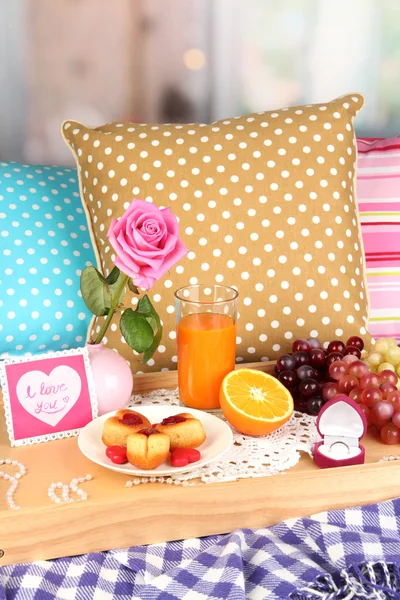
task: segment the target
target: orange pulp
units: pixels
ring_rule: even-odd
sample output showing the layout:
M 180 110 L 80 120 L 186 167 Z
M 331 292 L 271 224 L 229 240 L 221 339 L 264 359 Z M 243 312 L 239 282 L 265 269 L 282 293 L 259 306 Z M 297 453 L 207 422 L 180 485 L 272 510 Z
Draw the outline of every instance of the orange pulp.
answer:
M 219 397 L 220 387 L 223 379 L 235 366 L 236 326 L 231 317 L 216 313 L 199 313 L 182 317 L 177 328 L 178 362 L 178 378 L 180 397 L 182 403 L 191 408 L 204 409 L 214 409 L 220 407 Z

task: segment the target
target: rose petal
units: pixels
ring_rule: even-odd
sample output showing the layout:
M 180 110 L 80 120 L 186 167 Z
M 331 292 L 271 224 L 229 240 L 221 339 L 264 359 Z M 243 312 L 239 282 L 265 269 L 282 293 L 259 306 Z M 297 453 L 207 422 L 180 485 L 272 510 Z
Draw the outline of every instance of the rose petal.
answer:
M 147 214 L 145 215 L 141 215 L 134 221 L 134 214 L 127 222 L 127 229 L 126 236 L 133 246 L 145 250 L 151 250 L 157 247 L 167 232 L 167 228 L 160 215 L 155 214 L 151 216 Z M 141 229 L 143 224 L 150 219 L 157 221 L 159 225 L 160 231 L 158 238 L 155 237 L 153 240 L 146 238 Z
M 121 262 L 126 266 L 123 270 L 125 273 L 127 268 L 133 272 L 139 272 L 139 267 L 132 262 L 132 258 L 126 252 L 123 246 L 120 242 L 115 236 L 114 232 L 110 229 L 108 235 L 109 240 L 117 256 Z M 119 235 L 122 236 L 121 232 Z
M 137 229 L 140 233 L 144 241 L 153 246 L 159 246 L 159 244 L 167 234 L 167 228 L 164 222 L 159 223 L 155 220 L 151 219 L 146 219 L 141 227 L 137 227 Z
M 147 291 L 148 290 L 155 284 L 157 280 L 153 277 L 149 276 L 146 276 L 142 274 L 139 274 L 132 278 L 134 285 Z
M 135 259 L 131 254 L 129 246 L 124 240 L 122 232 L 121 234 L 120 232 L 119 239 L 115 240 L 115 244 L 113 246 L 116 254 L 123 263 L 127 265 L 127 268 L 136 273 L 140 272 L 140 266 Z
M 187 254 L 188 250 L 181 240 L 178 239 L 173 251 L 168 255 L 158 269 L 152 269 L 149 267 L 144 267 L 141 269 L 141 273 L 148 278 L 152 277 L 157 281 L 175 264 L 182 258 Z
M 130 259 L 124 258 L 122 260 L 132 260 L 138 267 L 142 268 L 145 266 L 149 266 L 153 269 L 158 269 L 162 263 L 164 259 L 164 253 L 161 251 L 157 253 L 154 251 L 142 251 L 136 248 L 134 248 L 132 244 L 128 242 L 125 238 L 124 232 L 120 232 L 118 237 L 118 241 L 121 247 L 124 251 L 125 255 L 130 257 Z
M 136 221 L 141 215 L 146 214 L 154 214 L 158 215 L 161 211 L 157 206 L 145 201 L 137 199 L 134 199 L 128 208 L 114 226 L 116 235 L 122 230 L 126 228 L 126 224 L 128 220 L 132 220 Z
M 168 213 L 163 213 L 163 218 L 169 234 L 172 234 L 177 237 L 179 233 L 179 225 L 176 216 Z
M 116 267 L 117 266 L 120 270 L 120 271 L 127 275 L 131 277 L 133 281 L 138 277 L 138 272 L 134 271 L 133 269 L 134 263 L 130 262 L 129 264 L 124 262 L 119 258 L 121 257 L 117 256 L 114 262 Z

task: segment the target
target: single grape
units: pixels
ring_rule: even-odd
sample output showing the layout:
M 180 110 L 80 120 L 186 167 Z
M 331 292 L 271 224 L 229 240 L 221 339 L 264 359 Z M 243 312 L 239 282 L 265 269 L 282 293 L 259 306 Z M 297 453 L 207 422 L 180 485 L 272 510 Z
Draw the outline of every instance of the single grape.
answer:
M 379 338 L 376 342 L 374 346 L 374 352 L 380 353 L 382 355 L 386 354 L 390 346 L 388 340 L 384 338 Z
M 318 414 L 322 407 L 324 403 L 323 397 L 317 396 L 309 399 L 307 403 L 307 408 L 311 415 L 318 415 Z
M 389 349 L 391 347 L 398 347 L 398 344 L 396 339 L 394 338 L 386 338 L 387 341 L 389 345 Z
M 295 366 L 295 360 L 291 355 L 287 354 L 283 355 L 277 360 L 276 365 L 278 372 L 286 371 L 290 371 L 294 370 Z
M 327 382 L 329 383 L 325 383 L 322 389 L 322 396 L 324 400 L 328 401 L 335 397 L 339 392 L 338 382 Z
M 333 362 L 342 360 L 343 356 L 341 353 L 335 352 L 331 352 L 333 353 L 329 353 L 326 357 L 326 366 L 329 367 Z
M 281 383 L 288 389 L 290 389 L 294 388 L 297 382 L 297 378 L 295 373 L 293 371 L 287 370 L 288 371 L 283 371 L 279 374 L 278 378 Z
M 325 365 L 325 361 L 326 359 L 325 354 L 323 350 L 319 348 L 320 349 L 311 349 L 310 354 L 310 362 L 311 366 L 317 369 L 322 369 Z
M 299 391 L 302 396 L 309 397 L 315 396 L 320 389 L 320 387 L 317 381 L 313 379 L 306 379 L 299 384 Z
M 345 350 L 344 351 L 344 355 L 353 355 L 360 359 L 361 357 L 361 352 L 357 347 L 353 346 L 346 346 Z
M 394 412 L 394 408 L 392 404 L 383 400 L 374 404 L 372 408 L 372 412 L 378 421 L 386 421 L 390 420 Z
M 385 424 L 382 428 L 380 432 L 382 441 L 387 444 L 396 444 L 400 442 L 400 430 L 394 424 L 390 422 Z
M 366 359 L 366 361 L 369 365 L 378 367 L 384 360 L 383 355 L 377 352 L 372 352 Z
M 386 352 L 385 357 L 386 361 L 395 366 L 400 362 L 400 348 L 396 346 L 397 347 L 389 347 L 388 351 Z
M 372 409 L 369 409 L 369 420 L 370 424 L 375 426 L 379 432 L 380 431 L 384 425 L 388 423 L 388 421 L 378 419 L 376 415 L 372 412 Z
M 349 393 L 349 397 L 356 402 L 360 404 L 361 402 L 362 404 L 362 398 L 361 398 L 363 391 L 358 387 L 354 387 Z
M 400 411 L 400 392 L 398 391 L 393 391 L 395 392 L 390 392 L 387 396 L 386 400 L 392 403 L 395 411 Z
M 306 352 L 308 353 L 311 349 L 310 343 L 305 339 L 298 339 L 293 342 L 292 347 L 292 351 L 293 353 L 300 352 Z
M 379 389 L 380 389 L 383 395 L 383 398 L 386 399 L 387 395 L 392 392 L 397 391 L 397 388 L 391 384 L 389 383 L 382 383 Z
M 315 370 L 315 374 L 313 378 L 317 380 L 318 382 L 322 384 L 325 383 L 326 379 L 326 375 L 325 370 Z
M 362 404 L 361 403 L 359 407 L 361 411 L 362 410 L 365 416 L 367 421 L 367 425 L 369 425 L 371 424 L 370 417 L 370 409 L 366 406 Z
M 354 389 L 359 387 L 359 383 L 357 378 L 356 377 L 349 374 L 347 374 L 340 378 L 339 383 L 339 392 L 348 395 L 350 391 Z M 335 365 L 331 366 L 334 367 Z
M 337 340 L 330 342 L 327 349 L 328 350 L 328 354 L 335 352 L 340 352 L 338 353 L 343 354 L 345 349 L 345 345 L 342 341 L 338 340 Z
M 308 340 L 307 340 L 310 345 L 311 349 L 319 349 L 321 348 L 321 344 L 319 340 L 316 338 L 308 338 Z
M 387 362 L 382 362 L 378 367 L 378 373 L 380 373 L 385 370 L 389 370 L 394 372 L 395 374 L 395 368 L 391 363 Z
M 358 357 L 350 354 L 343 356 L 342 360 L 347 364 L 349 365 L 353 363 L 354 362 L 359 361 Z
M 363 376 L 360 380 L 360 388 L 362 389 L 366 389 L 372 387 L 374 387 L 379 388 L 381 383 L 380 378 L 377 374 L 373 373 L 367 373 L 367 374 Z
M 366 375 L 369 371 L 368 365 L 367 365 L 363 362 L 360 360 L 355 360 L 349 365 L 348 372 L 349 374 L 361 379 L 362 376 Z M 353 355 L 349 355 L 347 356 L 351 356 Z
M 384 370 L 380 372 L 379 376 L 382 384 L 387 383 L 392 384 L 390 385 L 396 386 L 398 381 L 398 378 L 396 373 L 391 370 Z
M 296 410 L 303 413 L 308 413 L 308 405 L 307 407 L 308 398 L 304 398 L 300 397 L 296 402 L 294 406 L 295 410 Z
M 303 365 L 309 365 L 310 359 L 309 355 L 305 352 L 301 351 L 296 351 L 292 356 L 295 361 L 295 364 L 296 368 L 297 368 Z
M 364 389 L 361 396 L 362 403 L 371 408 L 372 406 L 378 402 L 382 401 L 383 397 L 381 392 L 378 388 L 370 387 L 371 388 Z
M 307 365 L 303 365 L 299 367 L 298 367 L 296 371 L 297 376 L 299 380 L 300 381 L 304 381 L 305 379 L 314 378 L 316 374 L 314 370 L 311 366 Z
M 392 417 L 392 423 L 398 428 L 400 428 L 400 411 L 395 411 Z
M 347 374 L 348 370 L 348 365 L 342 361 L 336 361 L 329 366 L 329 374 L 331 378 L 337 381 L 340 380 L 343 375 Z
M 357 347 L 360 351 L 362 351 L 364 347 L 364 343 L 362 339 L 360 337 L 356 336 L 351 336 L 347 341 L 346 343 L 346 347 L 351 346 Z

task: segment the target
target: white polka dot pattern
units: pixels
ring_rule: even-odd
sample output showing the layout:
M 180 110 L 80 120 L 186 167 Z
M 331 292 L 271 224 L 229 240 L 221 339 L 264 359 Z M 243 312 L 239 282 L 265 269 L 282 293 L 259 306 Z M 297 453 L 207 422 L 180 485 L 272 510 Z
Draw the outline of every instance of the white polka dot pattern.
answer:
M 95 259 L 86 219 L 80 198 L 76 169 L 44 166 L 30 166 L 0 161 L 0 357 L 32 354 L 81 346 L 85 344 L 86 336 L 91 317 L 80 295 L 80 274 L 85 265 L 94 264 Z
M 322 341 L 334 339 L 338 330 L 355 335 L 365 328 L 368 311 L 364 280 L 364 262 L 356 209 L 354 183 L 356 154 L 353 119 L 363 103 L 362 96 L 352 95 L 327 104 L 291 108 L 228 119 L 210 124 L 175 125 L 110 124 L 94 129 L 70 120 L 63 124 L 63 135 L 77 158 L 83 193 L 91 218 L 99 256 L 99 266 L 107 273 L 112 265 L 112 252 L 106 236 L 111 219 L 120 217 L 133 196 L 171 208 L 179 218 L 182 238 L 190 250 L 185 259 L 149 292 L 166 326 L 163 345 L 155 354 L 151 365 L 140 366 L 141 371 L 176 367 L 176 350 L 173 293 L 178 287 L 188 284 L 215 282 L 238 287 L 241 304 L 238 325 L 238 362 L 272 359 L 289 348 L 294 337 L 308 337 L 317 331 Z M 109 332 L 108 345 L 117 348 L 137 368 L 136 359 L 117 329 Z

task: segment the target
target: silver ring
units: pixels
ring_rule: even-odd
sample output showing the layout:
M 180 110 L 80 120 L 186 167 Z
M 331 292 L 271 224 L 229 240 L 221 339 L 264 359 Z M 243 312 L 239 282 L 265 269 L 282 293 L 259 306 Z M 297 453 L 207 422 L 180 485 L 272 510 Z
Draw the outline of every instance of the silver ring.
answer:
M 333 445 L 334 446 L 339 444 L 346 447 L 347 449 L 347 453 L 350 454 L 350 447 L 345 442 L 341 441 L 336 441 L 332 443 L 329 448 L 329 452 L 332 452 Z

